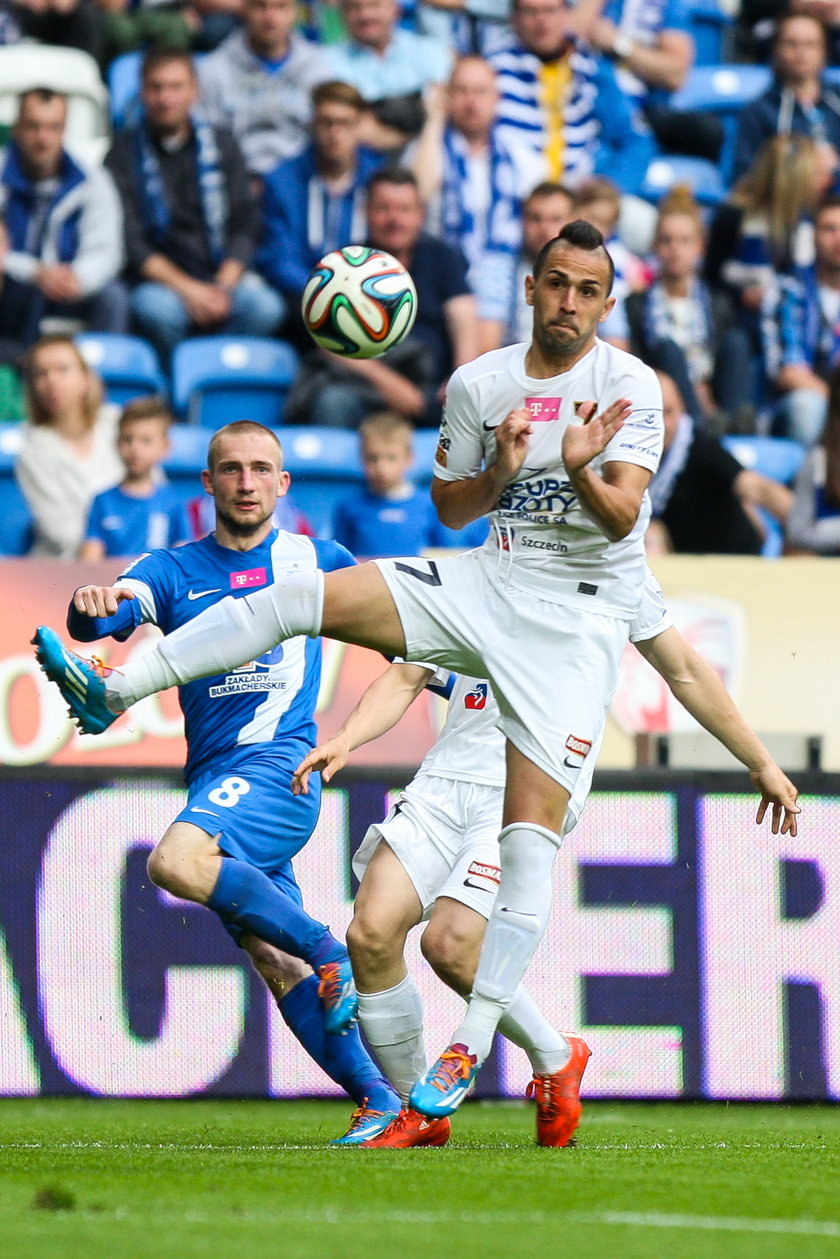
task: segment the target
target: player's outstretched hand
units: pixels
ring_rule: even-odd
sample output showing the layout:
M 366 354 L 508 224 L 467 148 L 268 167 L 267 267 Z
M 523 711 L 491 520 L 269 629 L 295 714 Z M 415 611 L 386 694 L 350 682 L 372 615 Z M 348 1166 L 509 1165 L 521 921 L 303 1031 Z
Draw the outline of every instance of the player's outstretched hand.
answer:
M 609 442 L 621 429 L 632 410 L 630 399 L 622 398 L 614 402 L 598 415 L 591 416 L 594 404 L 579 404 L 578 413 L 583 419 L 582 424 L 570 424 L 563 435 L 562 456 L 566 470 L 571 473 L 580 470 L 605 449 Z M 584 408 L 591 412 L 588 417 L 584 412 Z
M 121 602 L 135 599 L 134 592 L 124 587 L 114 587 L 89 585 L 78 588 L 75 592 L 73 598 L 73 606 L 79 613 L 92 617 L 100 618 L 110 616 L 116 613 Z
M 797 803 L 799 792 L 795 786 L 775 763 L 761 771 L 751 772 L 750 776 L 753 784 L 762 797 L 756 813 L 756 823 L 760 825 L 771 807 L 771 829 L 773 834 L 789 834 L 796 837 L 797 831 L 797 816 L 801 811 Z
M 324 783 L 328 782 L 347 762 L 351 750 L 349 744 L 344 740 L 334 737 L 313 749 L 302 761 L 294 771 L 291 782 L 293 794 L 307 794 L 309 789 L 309 778 L 311 773 L 320 771 Z

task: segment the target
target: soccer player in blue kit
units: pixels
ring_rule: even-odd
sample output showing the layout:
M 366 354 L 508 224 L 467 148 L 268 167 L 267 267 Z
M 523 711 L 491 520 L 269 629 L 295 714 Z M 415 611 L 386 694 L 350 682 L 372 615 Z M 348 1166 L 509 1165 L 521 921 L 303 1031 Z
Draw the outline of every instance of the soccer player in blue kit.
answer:
M 149 857 L 149 872 L 153 882 L 176 896 L 209 906 L 247 953 L 272 992 L 284 1020 L 313 1059 L 358 1103 L 350 1127 L 338 1143 L 355 1144 L 380 1132 L 399 1111 L 399 1100 L 363 1047 L 355 1026 L 356 996 L 346 947 L 303 909 L 291 861 L 312 834 L 320 808 L 320 781 L 311 797 L 291 794 L 291 774 L 316 741 L 314 710 L 320 683 L 321 640 L 300 636 L 229 672 L 191 682 L 178 689 L 186 727 L 188 802 Z M 315 569 L 329 571 L 356 564 L 349 552 L 335 542 L 315 540 L 273 528 L 272 512 L 289 485 L 279 441 L 270 430 L 247 420 L 222 427 L 211 439 L 202 484 L 215 501 L 215 533 L 184 547 L 147 553 L 128 567 L 112 587 L 82 586 L 73 594 L 67 625 L 74 638 L 89 642 L 108 635 L 123 641 L 142 623 L 153 623 L 168 633 L 227 595 L 243 595 L 297 572 Z

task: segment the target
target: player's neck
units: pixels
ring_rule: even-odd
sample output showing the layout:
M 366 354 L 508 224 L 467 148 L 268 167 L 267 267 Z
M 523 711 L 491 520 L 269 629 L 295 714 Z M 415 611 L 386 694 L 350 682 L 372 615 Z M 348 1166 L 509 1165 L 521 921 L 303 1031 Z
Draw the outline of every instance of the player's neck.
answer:
M 242 552 L 247 552 L 259 546 L 268 537 L 274 526 L 270 520 L 254 534 L 244 535 L 233 532 L 221 522 L 217 520 L 213 535 L 217 543 L 224 548 Z

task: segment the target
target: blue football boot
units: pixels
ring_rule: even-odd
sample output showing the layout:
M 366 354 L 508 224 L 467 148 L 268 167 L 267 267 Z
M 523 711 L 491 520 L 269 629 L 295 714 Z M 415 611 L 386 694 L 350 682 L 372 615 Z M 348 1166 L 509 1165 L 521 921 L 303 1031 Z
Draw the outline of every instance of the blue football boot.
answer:
M 357 1016 L 358 1000 L 349 955 L 341 959 L 325 963 L 316 969 L 319 980 L 318 992 L 324 1014 L 324 1025 L 327 1032 L 333 1034 L 344 1033 Z
M 69 709 L 70 715 L 84 734 L 100 734 L 114 722 L 119 714 L 107 708 L 105 680 L 112 671 L 96 657 L 90 659 L 84 658 L 65 647 L 57 635 L 49 627 L 41 626 L 36 629 L 33 641 L 36 658 L 44 674 L 57 685 Z
M 427 1117 L 439 1117 L 451 1115 L 466 1097 L 480 1068 L 475 1056 L 468 1054 L 463 1044 L 452 1044 L 413 1086 L 409 1099 L 409 1106 Z
M 332 1140 L 329 1144 L 339 1146 L 359 1145 L 381 1134 L 397 1117 L 397 1111 L 380 1111 L 369 1108 L 366 1098 L 364 1104 L 353 1112 L 348 1129 L 341 1137 Z

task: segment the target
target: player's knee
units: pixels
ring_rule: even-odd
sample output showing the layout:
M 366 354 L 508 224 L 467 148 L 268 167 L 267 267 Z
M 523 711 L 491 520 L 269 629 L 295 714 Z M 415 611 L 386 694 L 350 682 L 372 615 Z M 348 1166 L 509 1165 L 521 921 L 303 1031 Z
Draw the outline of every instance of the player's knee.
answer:
M 356 914 L 348 926 L 346 938 L 348 949 L 354 968 L 384 964 L 401 953 L 399 935 L 388 928 L 386 923 L 361 915 Z
M 420 945 L 423 956 L 441 980 L 449 987 L 462 994 L 468 994 L 472 987 L 480 944 L 465 933 L 456 931 L 445 925 L 441 926 L 433 922 L 428 925 L 421 938 Z
M 177 856 L 163 841 L 153 850 L 148 859 L 147 866 L 148 875 L 153 883 L 174 896 L 189 900 L 196 899 L 197 891 L 197 881 L 193 862 L 181 852 Z

